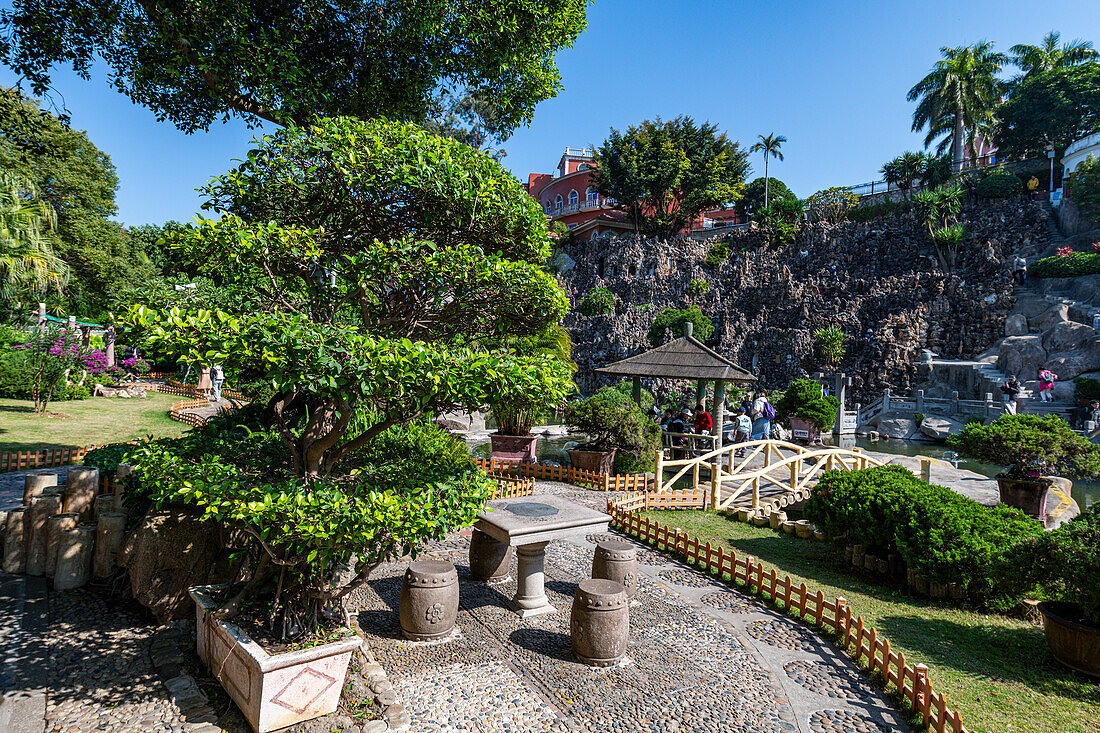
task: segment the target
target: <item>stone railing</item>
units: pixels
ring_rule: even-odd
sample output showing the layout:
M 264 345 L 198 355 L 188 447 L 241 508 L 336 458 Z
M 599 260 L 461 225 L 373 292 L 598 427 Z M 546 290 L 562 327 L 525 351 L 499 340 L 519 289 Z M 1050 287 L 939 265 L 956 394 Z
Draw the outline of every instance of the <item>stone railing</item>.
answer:
M 926 665 L 908 663 L 904 653 L 892 651 L 889 640 L 883 637 L 861 617 L 854 614 L 843 597 L 827 598 L 822 590 L 814 591 L 803 582 L 796 584 L 789 575 L 781 575 L 773 568 L 767 569 L 753 556 L 711 545 L 687 534 L 679 528 L 673 528 L 637 514 L 643 509 L 651 508 L 648 495 L 628 495 L 607 501 L 607 512 L 611 515 L 613 527 L 658 549 L 679 557 L 721 580 L 740 586 L 747 593 L 764 598 L 788 614 L 815 626 L 823 632 L 833 634 L 839 646 L 875 674 L 880 674 L 883 685 L 894 687 L 899 695 L 923 720 L 928 729 L 934 733 L 967 733 L 958 711 L 948 707 L 945 697 L 933 690 Z

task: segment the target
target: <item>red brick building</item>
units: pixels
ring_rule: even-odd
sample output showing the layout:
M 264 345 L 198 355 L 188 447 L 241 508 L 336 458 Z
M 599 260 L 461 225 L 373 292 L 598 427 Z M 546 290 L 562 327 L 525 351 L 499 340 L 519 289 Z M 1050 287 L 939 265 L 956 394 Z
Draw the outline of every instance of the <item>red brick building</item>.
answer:
M 624 212 L 613 210 L 614 200 L 601 196 L 589 182 L 594 168 L 594 152 L 591 148 L 567 148 L 560 158 L 556 173 L 530 173 L 526 187 L 528 193 L 541 204 L 549 220 L 563 222 L 576 237 L 593 238 L 605 232 L 631 232 L 635 229 Z M 705 213 L 693 223 L 692 230 L 708 228 L 718 221 L 720 225 L 741 222 L 733 208 Z

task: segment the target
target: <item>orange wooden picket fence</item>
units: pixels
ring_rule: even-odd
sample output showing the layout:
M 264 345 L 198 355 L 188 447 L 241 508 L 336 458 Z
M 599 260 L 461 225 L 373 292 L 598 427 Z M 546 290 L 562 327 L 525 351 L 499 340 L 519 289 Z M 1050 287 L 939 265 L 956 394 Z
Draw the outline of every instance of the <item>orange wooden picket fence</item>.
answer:
M 891 686 L 920 714 L 929 730 L 935 733 L 966 733 L 958 711 L 950 709 L 944 697 L 933 690 L 926 665 L 908 663 L 903 652 L 892 652 L 889 641 L 866 623 L 862 616 L 854 616 L 843 597 L 828 599 L 822 591 L 813 591 L 801 582 L 796 586 L 789 575 L 781 575 L 773 568 L 765 571 L 764 565 L 752 556 L 704 543 L 676 528 L 639 516 L 637 512 L 645 508 L 678 508 L 673 506 L 658 506 L 661 495 L 635 494 L 608 500 L 607 511 L 612 517 L 612 525 L 650 545 L 684 557 L 686 561 L 733 583 L 742 583 L 747 591 L 770 600 L 785 611 L 836 635 L 839 645 L 873 673 L 881 674 L 884 684 Z
M 508 474 L 569 483 L 600 491 L 645 491 L 652 486 L 653 478 L 651 474 L 610 475 L 579 468 L 538 463 L 483 459 L 478 459 L 478 464 L 481 469 L 489 473 L 506 475 Z
M 533 495 L 535 490 L 535 479 L 532 477 L 517 477 L 502 475 L 490 475 L 497 483 L 497 487 L 493 494 L 493 499 L 514 498 Z

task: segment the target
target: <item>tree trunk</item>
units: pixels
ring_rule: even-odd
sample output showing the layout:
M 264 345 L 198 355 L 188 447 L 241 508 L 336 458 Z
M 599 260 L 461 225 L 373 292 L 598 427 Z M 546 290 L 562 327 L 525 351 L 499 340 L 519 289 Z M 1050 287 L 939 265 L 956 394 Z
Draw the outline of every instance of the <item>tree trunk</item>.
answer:
M 764 155 L 765 159 L 765 208 L 769 207 L 768 206 L 769 192 L 769 175 L 768 171 L 769 167 L 768 155 L 766 150 Z
M 959 172 L 962 168 L 965 147 L 965 129 L 963 123 L 963 110 L 957 107 L 955 115 L 952 146 L 953 150 L 954 164 L 954 170 Z

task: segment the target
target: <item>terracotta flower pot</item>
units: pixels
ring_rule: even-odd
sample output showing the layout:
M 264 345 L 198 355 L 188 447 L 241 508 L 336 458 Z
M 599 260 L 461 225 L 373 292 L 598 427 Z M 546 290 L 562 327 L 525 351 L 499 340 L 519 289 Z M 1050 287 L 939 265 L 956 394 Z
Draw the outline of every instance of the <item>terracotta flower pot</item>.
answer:
M 614 460 L 616 449 L 610 451 L 567 450 L 571 463 L 575 468 L 588 470 L 603 474 L 612 474 Z
M 1081 610 L 1077 604 L 1064 602 L 1043 602 L 1038 605 L 1038 609 L 1042 615 L 1048 644 L 1056 659 L 1068 667 L 1094 677 L 1100 677 L 1100 628 L 1083 622 Z
M 1047 512 L 1047 496 L 1052 483 L 1051 479 L 1045 477 L 1020 479 L 1010 477 L 1005 474 L 1000 474 L 995 477 L 998 484 L 1000 501 L 1006 505 L 1018 508 L 1034 519 L 1045 520 Z
M 494 433 L 490 435 L 492 451 L 491 460 L 497 461 L 536 462 L 536 447 L 539 436 L 533 435 L 520 435 L 516 436 Z
M 264 733 L 331 713 L 336 710 L 352 652 L 360 647 L 362 641 L 356 634 L 340 640 L 295 651 L 271 655 L 234 624 L 214 619 L 209 614 L 219 606 L 212 598 L 223 586 L 190 587 L 189 592 L 196 604 L 197 654 L 219 681 L 257 733 Z

